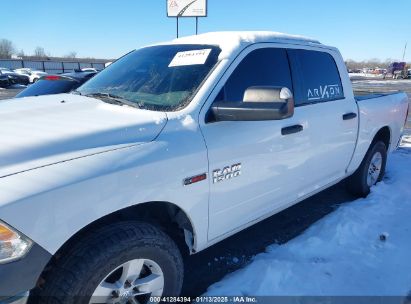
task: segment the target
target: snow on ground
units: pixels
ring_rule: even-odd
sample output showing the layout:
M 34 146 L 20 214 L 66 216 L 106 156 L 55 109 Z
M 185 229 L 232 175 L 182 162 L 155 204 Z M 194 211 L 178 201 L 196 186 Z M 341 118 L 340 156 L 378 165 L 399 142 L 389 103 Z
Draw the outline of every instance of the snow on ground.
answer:
M 378 87 L 383 86 L 383 87 L 387 86 L 398 85 L 411 85 L 411 80 L 407 79 L 403 80 L 393 80 L 373 79 L 369 79 L 367 80 L 359 80 L 354 82 L 354 85 L 365 85 L 369 87 Z
M 411 136 L 403 141 L 403 147 L 390 156 L 385 179 L 372 189 L 372 193 L 366 198 L 347 203 L 334 212 L 319 221 L 298 237 L 283 245 L 273 245 L 267 248 L 265 253 L 258 254 L 248 266 L 231 274 L 209 287 L 207 295 L 212 296 L 217 295 L 286 296 L 407 296 L 411 290 L 411 208 Z
M 383 75 L 381 74 L 362 73 L 361 73 L 349 73 L 349 76 L 351 80 L 363 79 L 370 78 L 383 79 Z

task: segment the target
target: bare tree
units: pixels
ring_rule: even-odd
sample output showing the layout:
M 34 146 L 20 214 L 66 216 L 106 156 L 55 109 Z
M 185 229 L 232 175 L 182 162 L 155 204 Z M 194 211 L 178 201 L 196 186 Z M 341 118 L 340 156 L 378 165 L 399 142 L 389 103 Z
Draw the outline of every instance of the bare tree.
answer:
M 0 58 L 11 58 L 11 57 L 15 52 L 15 48 L 12 42 L 13 41 L 11 41 L 7 39 L 0 39 Z
M 21 58 L 25 56 L 24 50 L 22 48 L 19 52 L 18 51 L 16 55 Z
M 387 68 L 391 65 L 390 64 L 397 61 L 397 62 L 401 61 L 401 60 L 390 58 L 388 58 L 383 61 L 380 61 L 382 60 L 376 58 L 372 58 L 372 59 L 360 61 L 357 61 L 349 59 L 346 61 L 346 65 L 349 70 L 361 69 L 366 68 L 370 69 L 379 68 Z M 408 63 L 409 66 L 411 63 Z
M 73 59 L 77 57 L 77 52 L 73 51 L 70 52 L 66 55 L 63 57 Z
M 47 57 L 46 53 L 43 47 L 36 47 L 34 51 L 34 56 L 37 57 Z

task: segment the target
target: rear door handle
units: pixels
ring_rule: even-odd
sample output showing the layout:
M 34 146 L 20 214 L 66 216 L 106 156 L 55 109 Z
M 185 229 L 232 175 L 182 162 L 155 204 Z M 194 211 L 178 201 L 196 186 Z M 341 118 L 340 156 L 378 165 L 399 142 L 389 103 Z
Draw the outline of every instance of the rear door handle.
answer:
M 303 126 L 301 125 L 292 125 L 294 126 L 285 127 L 281 129 L 281 134 L 284 135 L 288 135 L 296 133 L 303 131 Z
M 357 117 L 357 114 L 355 113 L 348 113 L 343 115 L 343 120 L 349 120 L 353 119 Z

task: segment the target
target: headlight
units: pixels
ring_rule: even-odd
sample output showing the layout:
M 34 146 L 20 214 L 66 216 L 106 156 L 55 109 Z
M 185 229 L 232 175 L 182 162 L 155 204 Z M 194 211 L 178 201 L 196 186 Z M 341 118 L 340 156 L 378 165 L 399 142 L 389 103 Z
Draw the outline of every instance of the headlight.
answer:
M 13 229 L 4 223 L 0 221 L 0 264 L 7 263 L 18 259 L 24 256 L 30 249 L 32 245 L 32 241 L 23 235 Z

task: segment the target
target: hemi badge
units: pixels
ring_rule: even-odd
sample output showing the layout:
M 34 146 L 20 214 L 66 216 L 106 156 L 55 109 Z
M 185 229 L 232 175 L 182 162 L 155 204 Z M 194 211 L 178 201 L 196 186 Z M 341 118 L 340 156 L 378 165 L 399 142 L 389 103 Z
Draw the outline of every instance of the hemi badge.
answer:
M 185 186 L 202 181 L 207 179 L 207 174 L 205 173 L 203 174 L 192 177 L 184 179 L 183 183 L 184 185 Z

